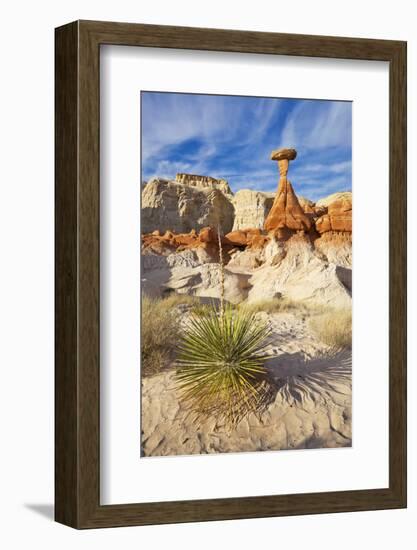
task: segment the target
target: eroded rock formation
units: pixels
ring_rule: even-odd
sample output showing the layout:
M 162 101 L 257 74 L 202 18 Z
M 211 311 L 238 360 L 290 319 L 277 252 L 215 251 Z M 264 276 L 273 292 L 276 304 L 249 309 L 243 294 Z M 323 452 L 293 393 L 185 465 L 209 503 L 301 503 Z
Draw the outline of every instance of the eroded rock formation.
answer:
M 297 154 L 295 149 L 280 149 L 272 152 L 271 156 L 271 160 L 278 161 L 278 165 L 280 176 L 276 198 L 265 222 L 265 230 L 270 231 L 292 230 L 295 231 L 308 231 L 312 228 L 312 223 L 310 219 L 305 213 L 299 202 L 290 182 L 287 179 L 287 175 L 290 161 L 295 159 Z
M 312 201 L 304 197 L 299 196 L 298 199 L 299 203 L 305 214 L 312 214 L 314 215 L 316 213 L 315 208 L 315 203 Z
M 194 229 L 187 233 L 175 233 L 171 231 L 166 231 L 162 234 L 157 230 L 147 234 L 142 234 L 142 249 L 143 253 L 147 253 L 151 252 L 164 255 L 177 251 L 194 248 L 206 248 L 210 245 L 217 245 L 217 233 L 210 227 L 204 227 L 198 234 Z
M 252 276 L 249 280 L 251 287 L 248 294 L 248 301 L 255 302 L 260 300 L 281 297 L 308 302 L 328 304 L 337 307 L 349 306 L 351 302 L 351 285 L 349 286 L 350 269 L 335 263 L 329 262 L 327 258 L 318 251 L 307 235 L 294 235 L 284 242 L 271 237 L 263 251 L 263 263 L 258 269 L 254 270 Z
M 235 193 L 233 200 L 235 211 L 233 230 L 239 230 L 249 228 L 263 228 L 265 223 L 266 218 L 273 204 L 275 196 L 275 193 L 268 193 L 247 189 L 242 189 Z
M 220 297 L 218 228 L 220 229 L 225 269 L 225 284 L 226 300 L 236 303 L 280 297 L 344 307 L 351 303 L 352 234 L 352 196 L 350 192 L 332 194 L 316 202 L 297 196 L 287 176 L 290 161 L 295 159 L 297 154 L 294 149 L 280 149 L 272 152 L 271 159 L 278 162 L 280 176 L 277 193 L 269 194 L 246 189 L 239 191 L 233 196 L 226 181 L 204 176 L 178 173 L 175 181 L 155 178 L 148 182 L 142 190 L 142 290 L 154 296 L 162 296 L 170 292 L 194 295 L 209 299 Z
M 224 234 L 232 230 L 234 218 L 234 208 L 229 198 L 219 189 L 210 187 L 199 187 L 158 178 L 154 178 L 147 183 L 142 192 L 142 208 L 141 215 L 142 233 L 150 233 L 157 229 L 162 233 L 169 231 L 176 233 L 188 233 L 192 230 L 198 231 L 203 228 L 208 226 L 216 228 L 219 226 Z
M 162 234 L 158 231 L 142 235 L 142 255 L 145 256 L 156 254 L 162 256 L 176 255 L 185 251 L 198 251 L 199 256 L 203 257 L 200 252 L 204 250 L 206 263 L 212 261 L 219 262 L 219 245 L 217 231 L 210 227 L 204 227 L 198 234 L 194 229 L 188 233 L 182 233 L 178 234 L 171 231 L 167 231 Z M 250 236 L 243 233 L 243 237 L 240 241 L 237 235 L 233 238 L 233 233 L 229 233 L 232 237 L 229 241 L 226 235 L 221 237 L 224 263 L 228 263 L 230 257 L 229 253 L 234 249 L 239 248 L 245 248 L 250 244 L 255 243 L 256 239 L 263 241 L 259 230 L 251 230 L 255 233 Z
M 265 239 L 262 247 L 258 248 L 248 245 L 247 247 L 223 245 L 225 263 L 226 299 L 236 304 L 246 299 L 251 302 L 280 297 L 344 307 L 350 305 L 351 293 L 351 247 L 346 235 L 338 233 L 336 239 L 341 241 L 336 247 L 330 233 L 312 242 L 308 235 L 295 234 L 286 241 L 278 239 L 272 234 L 261 237 Z M 209 298 L 220 298 L 219 263 L 218 247 L 216 243 L 200 243 L 198 235 L 192 235 L 193 243 L 189 245 L 178 245 L 175 249 L 175 243 L 186 241 L 185 236 L 174 236 L 168 234 L 160 236 L 154 235 L 152 243 L 149 235 L 142 257 L 142 291 L 153 296 L 162 296 L 169 291 Z M 157 243 L 165 248 L 156 248 Z
M 248 228 L 250 229 L 239 230 L 235 230 L 225 235 L 223 241 L 227 244 L 240 247 L 262 248 L 267 241 L 268 241 L 269 237 L 263 234 L 260 229 L 254 228 Z
M 327 208 L 329 205 L 337 200 L 342 199 L 346 199 L 352 201 L 352 193 L 348 191 L 345 192 L 337 192 L 318 200 L 315 204 L 316 209 L 317 208 L 323 208 L 323 207 Z
M 327 209 L 327 213 L 317 219 L 315 223 L 316 230 L 321 234 L 331 231 L 335 232 L 345 232 L 352 233 L 352 203 L 351 196 L 344 196 L 329 203 Z
M 232 195 L 232 192 L 226 179 L 219 179 L 209 176 L 181 173 L 177 173 L 175 181 L 184 185 L 186 185 L 204 189 L 217 189 L 221 191 L 227 195 Z

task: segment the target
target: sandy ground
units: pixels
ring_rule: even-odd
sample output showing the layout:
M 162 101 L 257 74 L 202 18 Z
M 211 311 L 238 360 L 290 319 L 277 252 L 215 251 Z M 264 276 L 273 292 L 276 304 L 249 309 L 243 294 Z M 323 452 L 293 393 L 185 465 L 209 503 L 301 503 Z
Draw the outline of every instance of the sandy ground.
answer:
M 270 359 L 265 363 L 273 383 L 273 393 L 267 407 L 259 418 L 252 414 L 245 418 L 232 431 L 212 418 L 196 423 L 179 401 L 174 385 L 174 372 L 170 371 L 142 380 L 142 456 L 186 455 L 208 453 L 256 451 L 350 446 L 352 441 L 351 426 L 351 350 L 335 351 L 318 341 L 308 329 L 307 320 L 288 313 L 269 314 L 269 320 L 274 329 L 270 339 L 269 349 Z

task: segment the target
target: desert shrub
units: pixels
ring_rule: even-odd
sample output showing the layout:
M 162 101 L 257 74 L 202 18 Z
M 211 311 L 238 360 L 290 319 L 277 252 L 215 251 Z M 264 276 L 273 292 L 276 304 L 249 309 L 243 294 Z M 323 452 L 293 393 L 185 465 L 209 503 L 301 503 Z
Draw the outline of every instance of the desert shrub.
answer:
M 310 327 L 320 340 L 330 346 L 336 348 L 351 348 L 352 332 L 352 316 L 351 309 L 345 308 L 347 309 L 330 309 L 320 314 L 316 315 L 309 320 Z
M 255 411 L 261 395 L 260 388 L 265 372 L 264 368 L 266 341 L 270 331 L 267 324 L 257 319 L 255 314 L 226 305 L 219 312 L 214 306 L 203 315 L 193 314 L 186 325 L 178 346 L 176 378 L 181 399 L 188 404 L 191 411 L 198 417 L 212 415 L 222 418 L 225 422 L 234 425 L 249 412 Z
M 181 328 L 175 308 L 182 301 L 178 302 L 175 295 L 162 299 L 151 298 L 145 295 L 142 298 L 141 333 L 141 357 L 142 363 L 141 367 L 143 376 L 149 376 L 160 372 L 175 358 L 175 348 L 181 332 Z
M 169 293 L 166 297 L 163 298 L 164 307 L 169 308 L 173 308 L 182 305 L 188 305 L 192 306 L 200 304 L 199 299 L 194 296 L 183 294 L 178 294 L 174 291 Z
M 239 306 L 243 309 L 249 312 L 255 313 L 259 312 L 274 313 L 285 313 L 285 312 L 304 315 L 314 314 L 317 310 L 317 306 L 315 304 L 311 303 L 293 300 L 285 297 L 275 298 L 261 300 L 254 302 L 244 302 Z
M 193 305 L 191 311 L 193 315 L 202 317 L 210 315 L 212 310 L 214 306 L 209 304 L 200 303 L 196 303 L 198 304 Z
M 201 316 L 210 316 L 214 308 L 220 316 L 221 308 L 221 303 L 213 300 L 209 302 L 201 302 L 199 301 L 193 304 L 191 310 L 192 315 Z M 227 306 L 231 311 L 237 308 L 237 306 L 231 303 L 228 303 Z

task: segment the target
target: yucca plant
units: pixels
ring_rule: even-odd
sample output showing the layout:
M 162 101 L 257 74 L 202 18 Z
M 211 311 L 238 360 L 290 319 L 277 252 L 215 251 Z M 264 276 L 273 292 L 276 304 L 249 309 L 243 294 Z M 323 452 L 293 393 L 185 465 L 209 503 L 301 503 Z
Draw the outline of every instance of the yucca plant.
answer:
M 255 314 L 248 311 L 235 309 L 222 303 L 219 312 L 214 305 L 204 315 L 192 314 L 177 346 L 176 379 L 181 399 L 186 402 L 196 418 L 213 415 L 222 419 L 229 425 L 235 425 L 250 412 L 256 412 L 262 397 L 262 388 L 265 376 L 264 362 L 266 358 L 265 351 L 270 330 L 267 324 L 259 320 Z

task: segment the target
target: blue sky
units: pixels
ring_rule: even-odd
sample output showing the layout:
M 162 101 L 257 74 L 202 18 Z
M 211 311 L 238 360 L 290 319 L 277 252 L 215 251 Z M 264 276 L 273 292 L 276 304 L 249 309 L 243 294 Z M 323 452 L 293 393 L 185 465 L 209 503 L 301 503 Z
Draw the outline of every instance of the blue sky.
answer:
M 350 102 L 209 95 L 148 92 L 141 92 L 142 110 L 142 179 L 147 180 L 154 176 L 174 179 L 177 172 L 182 172 L 213 176 L 226 179 L 235 193 L 238 189 L 248 188 L 271 192 L 276 190 L 278 178 L 277 163 L 270 160 L 271 150 L 281 147 L 294 147 L 299 155 L 290 165 L 289 178 L 298 194 L 313 200 L 326 196 L 334 192 L 351 190 L 351 177 L 352 111 Z

